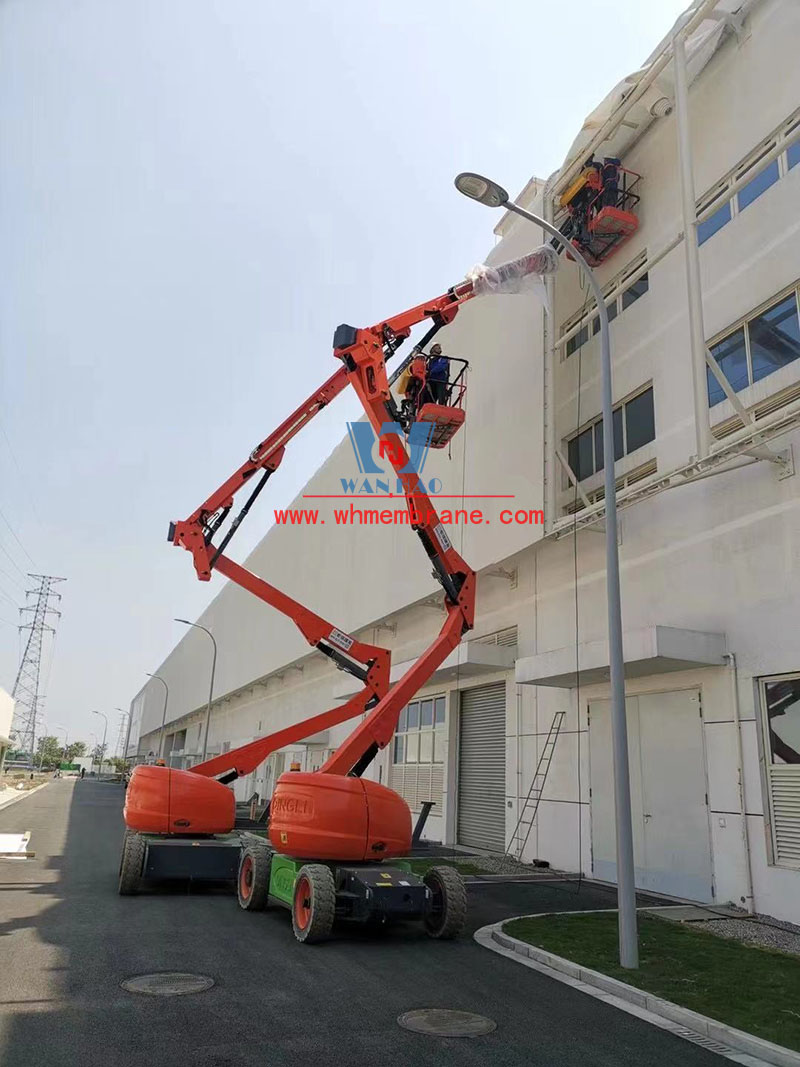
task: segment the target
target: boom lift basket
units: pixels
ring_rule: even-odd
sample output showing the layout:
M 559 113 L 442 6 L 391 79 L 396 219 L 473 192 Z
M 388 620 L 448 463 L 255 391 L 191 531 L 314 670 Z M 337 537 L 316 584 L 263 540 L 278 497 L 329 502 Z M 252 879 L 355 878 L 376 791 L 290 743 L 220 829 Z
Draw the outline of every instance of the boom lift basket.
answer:
M 623 167 L 619 167 L 620 180 L 615 204 L 603 204 L 604 190 L 600 191 L 587 207 L 588 222 L 586 227 L 589 237 L 589 243 L 573 238 L 570 242 L 581 252 L 590 266 L 595 267 L 601 264 L 620 248 L 638 229 L 639 221 L 636 213 L 640 199 L 636 188 L 642 176 Z M 567 250 L 567 259 L 573 258 Z
M 446 446 L 465 421 L 465 413 L 463 403 L 466 392 L 466 372 L 468 365 L 467 361 L 451 357 L 442 357 L 447 359 L 449 364 L 461 364 L 461 367 L 453 381 L 448 383 L 445 395 L 445 403 L 424 402 L 416 413 L 416 421 L 433 425 L 430 447 L 440 449 Z

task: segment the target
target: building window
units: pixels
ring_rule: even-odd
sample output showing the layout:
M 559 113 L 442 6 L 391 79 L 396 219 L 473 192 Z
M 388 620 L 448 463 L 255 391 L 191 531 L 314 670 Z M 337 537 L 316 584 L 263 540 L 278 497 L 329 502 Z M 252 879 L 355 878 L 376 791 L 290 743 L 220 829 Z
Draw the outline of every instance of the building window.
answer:
M 621 294 L 621 310 L 625 310 L 649 290 L 649 281 L 648 274 L 646 273 Z
M 433 815 L 441 814 L 446 746 L 446 699 L 443 694 L 412 701 L 401 713 L 395 737 L 388 777 L 388 785 L 405 799 L 412 811 L 420 811 L 423 803 L 430 801 L 434 804 Z
M 768 189 L 790 171 L 800 160 L 800 141 L 788 142 L 797 135 L 798 125 L 797 111 L 756 148 L 750 154 L 749 158 L 734 169 L 709 193 L 698 203 L 698 214 L 704 213 L 712 204 L 719 202 L 717 210 L 697 224 L 697 239 L 700 246 L 728 223 L 734 215 L 742 212 Z M 735 182 L 748 173 L 752 173 L 752 177 L 732 196 L 728 191 Z M 782 146 L 786 148 L 774 159 L 765 165 L 761 162 L 767 155 Z
M 592 316 L 591 330 L 588 323 L 582 326 L 565 343 L 565 353 L 567 358 L 578 350 L 588 341 L 590 334 L 594 336 L 600 332 L 600 321 L 593 304 L 592 310 L 582 312 L 565 323 L 562 328 L 562 335 L 575 328 L 582 319 Z M 649 278 L 647 272 L 630 284 L 612 300 L 606 304 L 609 322 L 613 320 L 649 290 Z M 625 276 L 631 277 L 640 269 L 646 260 L 646 250 L 626 267 L 625 271 L 617 277 L 604 288 L 607 293 L 625 284 Z
M 394 741 L 393 763 L 424 764 L 443 763 L 445 744 L 445 697 L 441 695 L 412 702 L 401 712 Z
M 800 321 L 795 293 L 755 318 L 748 325 L 753 381 L 757 381 L 797 359 L 800 354 Z
M 626 454 L 632 452 L 655 439 L 653 392 L 651 387 L 650 389 L 633 398 L 624 405 L 625 427 L 625 448 Z M 616 440 L 616 426 L 615 428 L 615 442 Z
M 572 337 L 566 342 L 566 352 L 568 356 L 572 354 L 588 341 L 589 334 L 588 327 L 584 326 Z
M 720 208 L 707 218 L 697 224 L 697 236 L 698 244 L 701 245 L 732 219 L 730 201 L 726 201 Z
M 800 673 L 761 679 L 762 725 L 772 840 L 773 860 L 777 865 L 800 868 Z
M 615 407 L 613 414 L 613 428 L 615 461 L 629 454 L 655 439 L 654 407 L 653 388 L 651 386 Z M 568 464 L 579 481 L 584 479 L 602 470 L 604 465 L 603 448 L 603 420 L 601 416 L 567 442 Z
M 770 307 L 755 315 L 718 342 L 710 346 L 710 351 L 734 391 L 738 392 L 798 359 L 800 355 L 800 317 L 798 313 L 797 293 L 793 290 Z M 713 407 L 725 399 L 724 391 L 710 370 L 707 369 L 709 407 Z
M 738 207 L 740 212 L 756 200 L 764 192 L 779 179 L 779 165 L 776 159 L 761 171 L 738 191 Z
M 764 686 L 765 704 L 770 760 L 772 764 L 784 765 L 789 764 L 800 765 L 800 678 L 793 677 L 776 680 L 765 680 Z

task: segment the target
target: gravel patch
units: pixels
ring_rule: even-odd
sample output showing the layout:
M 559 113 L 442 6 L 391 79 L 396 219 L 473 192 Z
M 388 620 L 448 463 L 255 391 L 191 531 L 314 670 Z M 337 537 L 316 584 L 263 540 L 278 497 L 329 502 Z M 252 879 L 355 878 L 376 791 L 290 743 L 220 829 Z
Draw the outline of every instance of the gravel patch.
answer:
M 492 855 L 494 856 L 480 855 L 471 857 L 471 861 L 482 868 L 488 873 L 505 874 L 515 875 L 520 874 L 552 877 L 561 873 L 545 867 L 539 867 L 523 863 L 510 856 Z
M 764 921 L 756 921 L 745 919 L 717 919 L 691 923 L 691 927 L 706 930 L 718 936 L 729 938 L 794 955 L 800 956 L 800 928 L 792 924 L 766 917 L 755 917 Z

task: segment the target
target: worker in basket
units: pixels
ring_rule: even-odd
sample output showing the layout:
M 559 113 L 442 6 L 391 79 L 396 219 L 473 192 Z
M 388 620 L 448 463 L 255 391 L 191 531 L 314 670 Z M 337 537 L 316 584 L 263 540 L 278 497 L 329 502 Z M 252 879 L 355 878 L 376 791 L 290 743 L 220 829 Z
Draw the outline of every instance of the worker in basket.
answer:
M 426 383 L 420 406 L 426 402 L 430 402 L 440 405 L 447 405 L 449 379 L 449 359 L 443 356 L 441 346 L 437 343 L 431 347 L 426 367 Z
M 414 421 L 417 410 L 420 405 L 420 398 L 426 389 L 426 357 L 421 353 L 412 359 L 402 372 L 397 383 L 398 392 L 402 399 L 402 412 L 409 422 Z
M 604 157 L 601 171 L 602 185 L 602 207 L 616 207 L 618 202 L 621 159 L 614 157 Z

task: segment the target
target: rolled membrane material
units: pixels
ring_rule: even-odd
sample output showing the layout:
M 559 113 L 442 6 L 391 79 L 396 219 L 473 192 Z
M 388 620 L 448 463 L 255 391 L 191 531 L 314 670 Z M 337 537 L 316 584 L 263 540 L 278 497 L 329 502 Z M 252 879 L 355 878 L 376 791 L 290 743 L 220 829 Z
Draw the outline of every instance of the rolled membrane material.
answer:
M 546 289 L 542 280 L 543 276 L 557 271 L 559 264 L 559 257 L 556 251 L 550 244 L 546 244 L 517 259 L 495 266 L 490 266 L 484 263 L 476 265 L 467 274 L 467 280 L 472 283 L 474 296 L 498 294 L 512 295 L 530 293 L 537 296 L 547 309 Z

